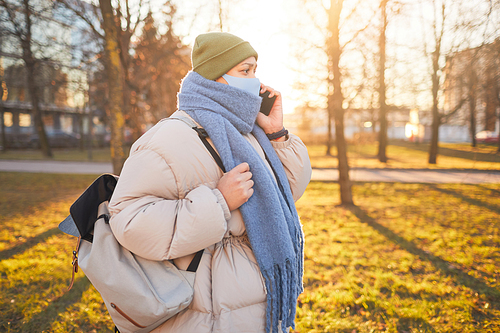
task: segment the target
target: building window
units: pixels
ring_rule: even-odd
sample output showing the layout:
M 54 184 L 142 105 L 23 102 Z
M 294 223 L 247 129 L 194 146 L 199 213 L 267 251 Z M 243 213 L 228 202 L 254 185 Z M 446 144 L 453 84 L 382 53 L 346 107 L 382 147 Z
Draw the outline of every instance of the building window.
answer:
M 11 112 L 4 112 L 4 123 L 6 127 L 12 127 L 13 125 L 13 116 Z
M 24 113 L 20 113 L 19 116 L 19 126 L 22 127 L 30 127 L 31 125 L 31 115 L 29 114 Z

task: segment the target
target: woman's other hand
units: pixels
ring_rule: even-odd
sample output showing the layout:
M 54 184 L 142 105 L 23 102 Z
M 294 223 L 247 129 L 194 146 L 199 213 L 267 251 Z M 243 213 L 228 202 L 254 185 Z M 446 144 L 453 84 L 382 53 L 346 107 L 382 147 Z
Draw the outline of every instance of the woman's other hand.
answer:
M 238 208 L 247 201 L 252 195 L 254 191 L 253 188 L 254 183 L 251 179 L 253 174 L 249 171 L 249 167 L 248 163 L 241 163 L 225 174 L 223 176 L 219 181 L 217 188 L 223 195 L 230 211 L 232 211 Z

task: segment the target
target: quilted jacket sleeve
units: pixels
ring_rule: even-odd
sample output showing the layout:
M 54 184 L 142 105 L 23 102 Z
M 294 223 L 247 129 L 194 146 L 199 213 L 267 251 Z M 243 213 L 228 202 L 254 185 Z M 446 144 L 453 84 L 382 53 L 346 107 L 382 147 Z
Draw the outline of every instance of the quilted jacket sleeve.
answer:
M 206 185 L 200 185 L 180 196 L 175 173 L 165 159 L 153 150 L 146 149 L 137 151 L 130 156 L 125 163 L 109 206 L 111 214 L 110 224 L 116 238 L 121 244 L 132 252 L 142 257 L 153 260 L 175 259 L 198 251 L 220 241 L 223 237 L 227 228 L 227 220 L 230 216 L 229 211 L 221 193 L 216 189 L 212 189 Z
M 290 134 L 288 140 L 281 142 L 277 142 L 273 141 L 271 142 L 275 150 L 283 165 L 289 181 L 294 200 L 297 201 L 303 194 L 311 179 L 312 171 L 310 160 L 306 147 L 299 137 L 293 134 Z

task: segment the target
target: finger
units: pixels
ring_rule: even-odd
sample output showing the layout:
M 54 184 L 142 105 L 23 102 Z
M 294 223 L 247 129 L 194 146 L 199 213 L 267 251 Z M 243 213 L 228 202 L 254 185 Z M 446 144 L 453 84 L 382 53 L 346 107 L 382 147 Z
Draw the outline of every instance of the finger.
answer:
M 265 87 L 267 88 L 266 90 L 270 92 L 269 96 L 267 97 L 269 98 L 273 97 L 275 93 L 275 90 L 274 89 L 270 87 Z
M 248 181 L 243 182 L 240 184 L 240 188 L 245 190 L 246 191 L 253 187 L 254 183 L 252 180 L 248 180 Z
M 238 174 L 238 176 L 234 178 L 234 181 L 239 184 L 242 185 L 246 186 L 247 183 L 251 180 L 252 176 L 247 174 L 248 173 L 240 173 L 242 174 Z
M 235 170 L 240 173 L 243 173 L 249 171 L 250 168 L 248 163 L 247 162 L 243 162 L 235 167 L 234 170 Z
M 273 89 L 272 92 L 269 97 L 273 97 L 274 96 L 278 97 L 282 95 L 281 94 L 279 91 Z
M 253 175 L 251 175 L 253 174 L 249 171 L 242 173 L 242 179 L 245 181 L 247 181 L 251 179 Z
M 262 93 L 266 91 L 269 91 L 270 93 L 269 97 L 273 97 L 275 95 L 275 91 L 272 87 L 263 85 L 262 83 L 261 85 L 261 89 L 260 93 Z
M 266 87 L 262 82 L 261 84 L 260 88 L 261 86 L 260 93 L 264 93 L 266 91 Z

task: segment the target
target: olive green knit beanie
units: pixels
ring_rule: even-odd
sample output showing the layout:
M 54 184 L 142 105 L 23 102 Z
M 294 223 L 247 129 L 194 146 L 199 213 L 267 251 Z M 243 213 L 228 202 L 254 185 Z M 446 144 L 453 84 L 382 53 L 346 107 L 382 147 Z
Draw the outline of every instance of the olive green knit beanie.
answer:
M 249 43 L 236 36 L 229 33 L 221 32 L 209 32 L 211 33 L 201 34 L 196 38 L 192 52 L 192 60 L 193 70 L 207 79 L 211 80 L 215 80 L 220 77 L 242 61 L 252 56 L 257 59 L 258 55 Z

